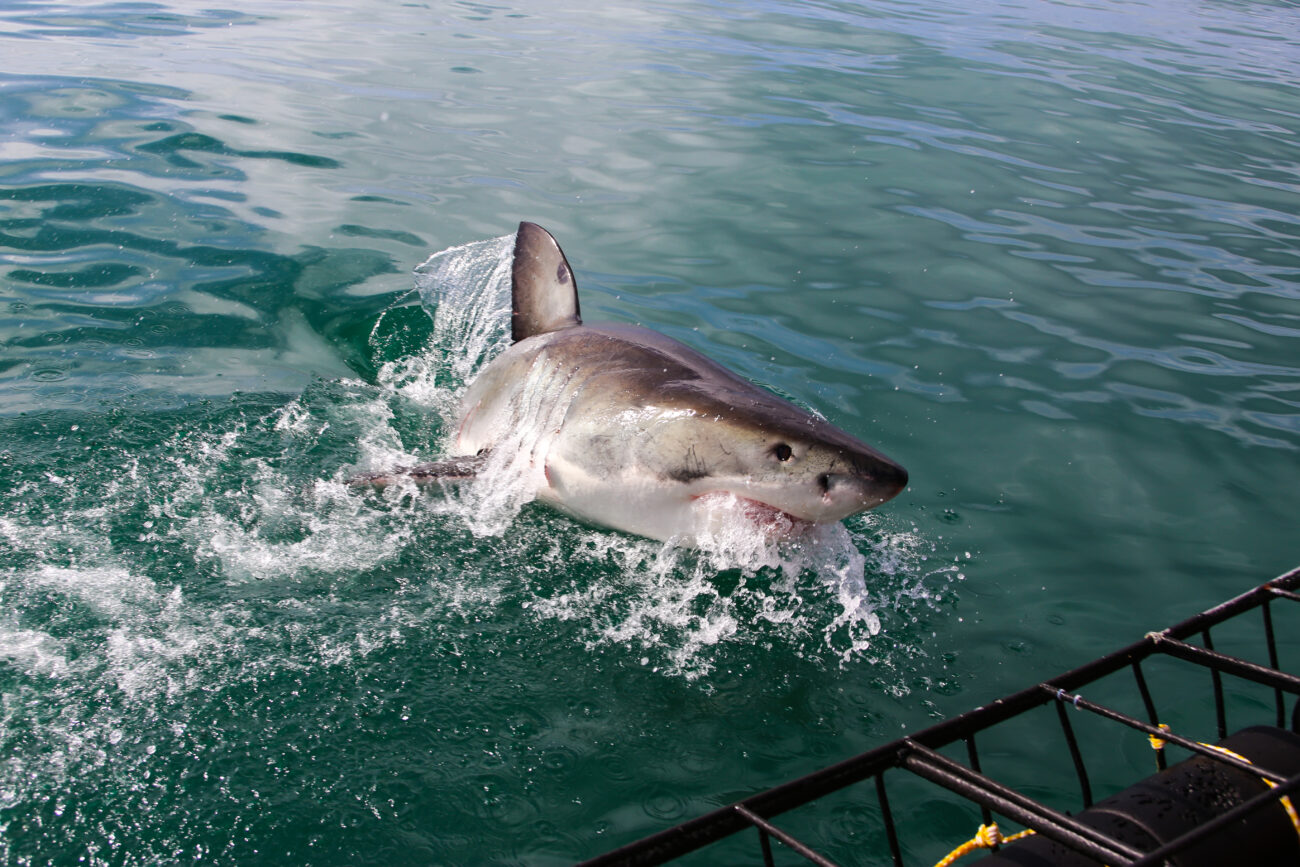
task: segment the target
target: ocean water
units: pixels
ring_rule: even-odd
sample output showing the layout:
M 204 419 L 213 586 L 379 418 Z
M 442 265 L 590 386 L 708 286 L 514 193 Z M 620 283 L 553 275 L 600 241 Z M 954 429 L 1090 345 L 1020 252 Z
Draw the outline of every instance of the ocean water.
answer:
M 600 853 L 1074 666 L 1300 564 L 1300 10 L 1291 2 L 991 0 L 970 2 L 332 3 L 9 3 L 0 6 L 0 864 L 563 864 Z M 507 337 L 499 258 L 521 218 L 550 228 L 576 268 L 585 319 L 642 323 L 675 337 L 900 459 L 913 481 L 897 500 L 791 549 L 735 538 L 693 551 L 586 526 L 530 502 L 506 482 L 436 498 L 401 489 L 362 495 L 343 484 L 354 473 L 442 455 L 460 390 Z M 888 853 L 867 808 L 847 796 L 799 826 L 801 836 L 844 864 L 885 864 Z M 937 817 L 906 849 L 927 864 L 972 833 L 977 814 L 904 790 L 899 802 Z M 753 846 L 725 848 L 697 863 L 761 863 Z M 1137 768 L 1120 755 L 1094 786 L 1116 785 Z M 1007 760 L 1028 775 L 1042 758 L 1024 744 Z

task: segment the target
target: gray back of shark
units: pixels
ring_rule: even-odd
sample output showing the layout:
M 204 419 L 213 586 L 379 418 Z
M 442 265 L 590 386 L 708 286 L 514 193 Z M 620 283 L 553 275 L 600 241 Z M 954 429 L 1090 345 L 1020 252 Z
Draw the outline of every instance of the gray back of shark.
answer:
M 484 367 L 464 396 L 452 454 L 465 456 L 405 471 L 417 479 L 464 478 L 495 449 L 510 448 L 536 497 L 589 522 L 656 539 L 689 541 L 710 530 L 711 504 L 724 499 L 762 528 L 837 521 L 885 502 L 907 486 L 907 473 L 899 464 L 835 426 L 754 385 L 679 342 L 635 325 L 582 325 L 573 270 L 553 237 L 542 227 L 524 221 L 517 232 L 513 270 L 512 346 Z M 382 485 L 387 476 L 369 476 L 362 481 Z

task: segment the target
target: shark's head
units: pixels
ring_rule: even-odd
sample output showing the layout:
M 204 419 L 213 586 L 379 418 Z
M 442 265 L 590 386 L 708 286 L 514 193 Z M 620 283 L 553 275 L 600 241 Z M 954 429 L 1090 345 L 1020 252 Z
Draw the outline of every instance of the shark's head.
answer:
M 752 388 L 735 392 L 715 387 L 705 396 L 695 382 L 690 400 L 662 411 L 656 423 L 646 425 L 639 458 L 666 484 L 677 484 L 683 496 L 693 499 L 729 494 L 745 505 L 748 514 L 761 523 L 782 515 L 798 522 L 831 523 L 882 504 L 900 493 L 908 485 L 908 472 L 899 464 L 830 423 L 776 397 Z
M 816 523 L 833 522 L 872 508 L 891 499 L 907 486 L 908 476 L 905 468 L 829 424 L 822 423 L 799 429 L 780 430 L 749 428 L 746 435 L 734 433 L 732 441 L 744 449 L 735 476 L 719 473 L 716 480 L 718 487 L 738 497 L 768 506 L 797 519 Z

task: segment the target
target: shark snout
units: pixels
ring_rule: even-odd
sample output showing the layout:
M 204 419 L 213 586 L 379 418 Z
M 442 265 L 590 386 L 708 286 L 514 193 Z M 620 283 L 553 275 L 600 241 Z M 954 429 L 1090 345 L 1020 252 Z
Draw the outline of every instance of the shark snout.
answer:
M 908 482 L 908 474 L 905 468 L 889 460 L 874 460 L 867 466 L 856 466 L 853 472 L 827 472 L 818 476 L 818 483 L 823 493 L 823 498 L 828 504 L 836 502 L 856 502 L 862 508 L 870 508 L 890 500 L 904 489 Z
M 880 461 L 877 467 L 871 474 L 872 483 L 881 495 L 880 503 L 891 499 L 906 488 L 909 478 L 907 470 L 902 466 L 891 461 Z

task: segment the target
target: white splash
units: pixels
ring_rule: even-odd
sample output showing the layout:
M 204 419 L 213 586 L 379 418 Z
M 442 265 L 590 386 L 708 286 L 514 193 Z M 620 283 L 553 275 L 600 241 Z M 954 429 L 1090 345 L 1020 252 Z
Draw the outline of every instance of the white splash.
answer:
M 739 501 L 701 500 L 703 533 L 690 548 L 672 542 L 661 544 L 600 531 L 580 535 L 584 542 L 554 566 L 562 570 L 587 556 L 620 561 L 620 577 L 529 600 L 535 617 L 587 620 L 591 643 L 658 649 L 664 670 L 698 678 L 712 666 L 709 648 L 757 639 L 758 629 L 777 630 L 796 643 L 817 636 L 807 654 L 830 655 L 844 665 L 862 656 L 883 626 L 877 609 L 889 599 L 873 598 L 866 580 L 868 569 L 894 576 L 920 543 L 914 536 L 898 535 L 884 547 L 840 524 L 790 529 L 788 533 L 765 532 L 749 518 Z M 511 235 L 434 253 L 417 271 L 416 288 L 435 325 L 428 351 L 386 364 L 378 377 L 382 389 L 440 415 L 445 441 L 419 456 L 409 454 L 382 411 L 375 410 L 374 424 L 362 438 L 363 469 L 408 465 L 446 455 L 463 391 L 479 369 L 509 345 Z M 527 391 L 540 396 L 535 406 L 523 406 L 510 438 L 493 451 L 475 484 L 453 487 L 426 508 L 459 521 L 476 537 L 510 539 L 522 551 L 529 547 L 517 519 L 532 496 L 533 453 L 546 445 L 525 432 L 551 430 L 559 420 L 540 418 L 544 406 L 562 406 L 564 402 L 540 400 L 558 385 L 539 381 Z M 414 486 L 398 484 L 383 493 L 390 505 L 419 500 Z M 718 589 L 717 575 L 739 569 L 743 581 L 728 593 Z
M 777 640 L 803 658 L 829 658 L 844 666 L 862 657 L 882 628 L 877 606 L 892 604 L 882 587 L 874 599 L 863 577 L 869 562 L 878 556 L 866 538 L 841 525 L 820 526 L 794 540 L 779 542 L 739 522 L 701 547 L 687 548 L 593 529 L 580 535 L 574 548 L 554 548 L 546 555 L 554 569 L 580 573 L 592 565 L 615 564 L 615 576 L 598 572 L 594 580 L 572 584 L 559 592 L 538 591 L 527 606 L 539 618 L 588 623 L 588 646 L 619 646 L 667 674 L 695 680 L 711 673 L 721 649 L 734 644 L 760 646 Z M 904 559 L 919 540 L 905 534 L 888 542 L 889 556 Z M 730 589 L 718 580 L 720 574 L 739 572 L 739 581 Z
M 509 345 L 510 287 L 514 235 L 454 247 L 434 254 L 415 269 L 415 286 L 424 307 L 433 317 L 433 333 L 428 351 L 385 364 L 378 375 L 379 383 L 407 399 L 440 412 L 445 418 L 455 414 L 462 391 L 479 368 Z

